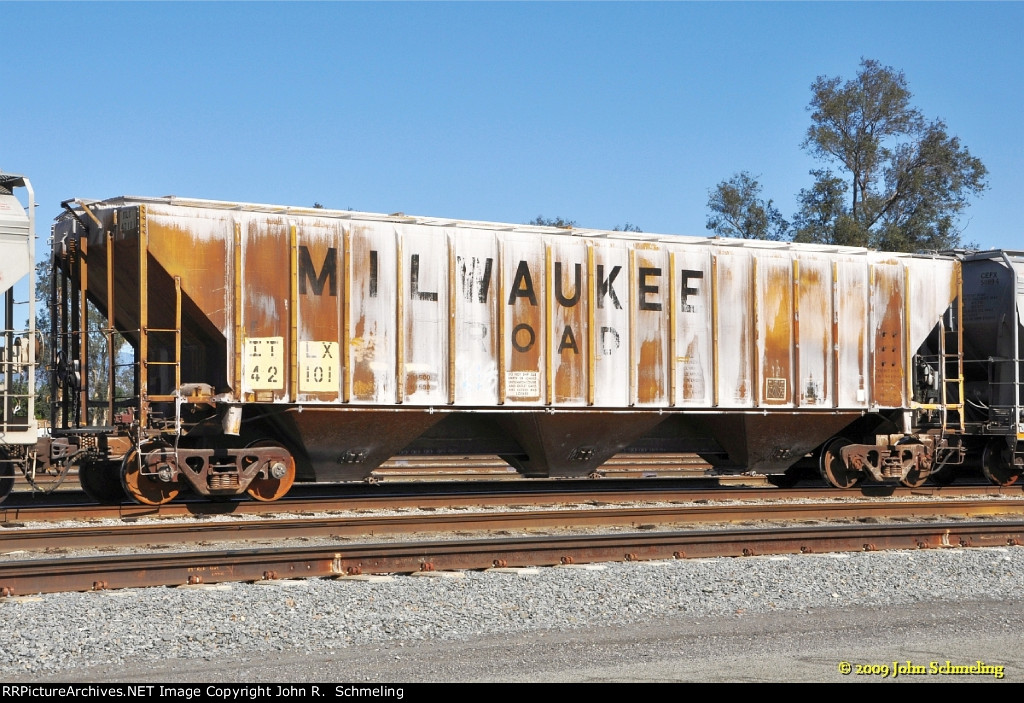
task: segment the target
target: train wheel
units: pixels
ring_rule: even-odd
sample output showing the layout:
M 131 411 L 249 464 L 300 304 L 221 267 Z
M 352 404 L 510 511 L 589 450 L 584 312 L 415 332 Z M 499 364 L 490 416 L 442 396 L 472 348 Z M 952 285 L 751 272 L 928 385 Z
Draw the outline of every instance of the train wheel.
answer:
M 180 493 L 180 485 L 176 482 L 161 481 L 154 473 L 158 464 L 174 462 L 169 453 L 170 448 L 162 444 L 150 444 L 142 447 L 142 463 L 140 467 L 139 449 L 134 449 L 125 456 L 121 468 L 121 483 L 128 496 L 137 503 L 149 505 L 159 505 L 173 500 Z
M 820 471 L 823 479 L 833 486 L 843 489 L 853 488 L 863 481 L 864 477 L 863 472 L 852 470 L 843 462 L 840 452 L 842 448 L 853 443 L 842 437 L 835 437 L 826 444 L 822 451 L 820 459 Z
M 117 462 L 107 461 L 90 461 L 81 464 L 78 471 L 79 481 L 84 492 L 93 500 L 103 505 L 116 505 L 121 503 L 126 496 L 120 481 L 120 466 Z
M 4 450 L 0 448 L 0 501 L 4 500 L 12 491 L 15 483 L 15 472 L 14 463 L 10 461 L 8 453 Z
M 904 467 L 910 465 L 914 465 L 906 471 L 906 475 L 899 482 L 904 486 L 914 488 L 924 485 L 928 478 L 928 473 L 923 474 L 916 465 L 916 460 L 911 452 L 907 452 L 902 458 Z M 897 444 L 897 448 L 901 446 L 914 445 L 921 445 L 919 441 L 912 439 L 908 439 Z
M 907 475 L 899 481 L 904 486 L 914 488 L 924 485 L 928 478 L 928 475 L 922 477 L 920 473 L 916 468 L 907 473 Z
M 258 478 L 252 481 L 246 491 L 255 500 L 265 502 L 275 501 L 284 496 L 290 489 L 294 483 L 296 472 L 295 459 L 289 454 L 288 460 L 285 466 L 278 467 L 278 471 L 283 471 L 281 478 Z M 272 440 L 260 440 L 247 445 L 252 448 L 263 447 L 277 447 L 284 448 L 280 444 Z
M 1016 483 L 1020 477 L 1021 473 L 1007 458 L 1007 447 L 1004 439 L 994 438 L 985 447 L 982 457 L 982 472 L 993 484 L 1001 486 L 1008 486 Z

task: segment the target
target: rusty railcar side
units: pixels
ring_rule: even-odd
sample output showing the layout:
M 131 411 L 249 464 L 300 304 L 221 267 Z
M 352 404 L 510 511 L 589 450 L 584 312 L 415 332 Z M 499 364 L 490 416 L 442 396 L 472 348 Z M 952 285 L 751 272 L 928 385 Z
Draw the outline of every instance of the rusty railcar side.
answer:
M 360 480 L 397 452 L 498 453 L 526 475 L 584 476 L 620 450 L 719 450 L 744 469 L 777 474 L 852 425 L 844 456 L 883 471 L 862 439 L 873 435 L 941 437 L 960 430 L 937 404 L 951 370 L 947 359 L 932 362 L 939 386 L 918 372 L 925 356 L 942 356 L 938 340 L 957 335 L 960 263 L 953 257 L 914 257 L 850 248 L 541 227 L 185 199 L 124 197 L 100 202 L 76 201 L 54 229 L 55 261 L 62 274 L 60 343 L 66 357 L 87 363 L 87 308 L 94 307 L 131 350 L 132 388 L 121 398 L 116 388 L 59 387 L 56 424 L 68 431 L 120 424 L 133 443 L 159 434 L 175 447 L 256 456 L 273 441 L 294 457 L 298 480 Z M 958 409 L 959 395 L 945 400 Z

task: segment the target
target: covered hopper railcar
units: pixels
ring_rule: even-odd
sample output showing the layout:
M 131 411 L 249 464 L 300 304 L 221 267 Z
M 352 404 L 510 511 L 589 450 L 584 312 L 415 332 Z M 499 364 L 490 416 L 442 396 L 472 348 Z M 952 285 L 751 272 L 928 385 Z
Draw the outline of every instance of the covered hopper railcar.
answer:
M 967 441 L 980 451 L 982 470 L 992 482 L 1005 485 L 1016 482 L 1024 470 L 1024 251 L 987 251 L 961 254 L 963 269 L 965 413 Z
M 35 376 L 38 340 L 35 334 L 34 257 L 34 210 L 23 206 L 14 193 L 26 191 L 29 203 L 33 201 L 33 187 L 27 177 L 0 171 L 0 291 L 3 295 L 3 325 L 0 329 L 0 500 L 6 498 L 13 488 L 18 468 L 35 467 L 37 454 L 38 430 L 35 415 Z
M 528 226 L 188 199 L 123 197 L 104 201 L 69 201 L 53 232 L 55 373 L 53 433 L 75 446 L 83 487 L 100 500 L 119 499 L 121 485 L 135 501 L 157 504 L 187 489 L 212 497 L 247 493 L 260 500 L 277 500 L 296 481 L 360 481 L 395 454 L 498 454 L 527 476 L 587 477 L 613 455 L 625 451 L 719 451 L 739 469 L 794 478 L 792 466 L 817 448 L 823 477 L 844 488 L 869 477 L 915 485 L 962 461 L 965 450 L 962 266 L 959 257 L 880 253 L 863 249 Z M 989 462 L 1015 476 L 1020 353 L 997 374 L 1017 369 L 1004 424 L 978 421 L 973 427 L 1008 446 Z M 88 367 L 98 357 L 106 368 Z

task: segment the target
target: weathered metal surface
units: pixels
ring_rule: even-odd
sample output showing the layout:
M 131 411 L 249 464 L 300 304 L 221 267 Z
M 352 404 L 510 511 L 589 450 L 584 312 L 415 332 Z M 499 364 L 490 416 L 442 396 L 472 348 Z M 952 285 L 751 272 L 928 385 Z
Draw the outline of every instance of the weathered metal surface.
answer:
M 788 414 L 758 425 L 757 432 L 783 431 L 794 457 L 824 440 L 817 431 L 801 436 L 792 413 L 812 408 L 850 419 L 866 411 L 899 411 L 910 407 L 910 362 L 956 297 L 958 262 L 843 248 L 546 228 L 176 199 L 126 198 L 89 206 L 102 226 L 90 220 L 58 223 L 57 239 L 88 235 L 90 276 L 81 280 L 93 300 L 107 300 L 107 258 L 116 269 L 112 293 L 115 323 L 132 343 L 149 344 L 148 395 L 172 393 L 172 367 L 180 352 L 141 327 L 170 328 L 181 315 L 180 381 L 207 384 L 225 401 L 244 405 L 247 420 L 284 410 L 291 417 L 283 422 L 302 442 L 311 441 L 307 463 L 296 451 L 300 480 L 338 478 L 360 472 L 339 469 L 336 448 L 385 460 L 439 420 L 428 413 L 607 409 L 655 412 Z M 533 473 L 571 475 L 587 469 L 567 467 L 562 453 L 596 445 L 578 419 L 553 421 L 541 417 L 503 421 L 518 446 L 493 451 L 527 456 Z M 702 422 L 719 444 L 760 467 L 781 467 L 780 449 L 751 434 L 751 422 Z M 395 431 L 350 416 L 351 408 L 412 410 L 425 416 Z M 644 422 L 613 433 L 603 454 L 657 423 Z M 308 421 L 297 409 L 319 409 Z M 569 422 L 576 430 L 544 430 Z M 181 311 L 172 303 L 180 285 Z
M 713 406 L 723 408 L 743 408 L 752 406 L 753 390 L 753 360 L 754 348 L 753 301 L 751 295 L 751 269 L 750 254 L 744 249 L 723 249 L 713 254 L 713 294 L 715 303 L 713 327 L 715 355 L 715 369 Z
M 794 262 L 796 287 L 794 319 L 794 333 L 796 349 L 796 365 L 794 399 L 798 407 L 819 408 L 831 407 L 835 401 L 833 340 L 834 336 L 833 317 L 834 317 L 832 271 L 831 262 L 826 257 L 819 255 L 809 255 L 798 259 Z
M 672 269 L 674 276 L 669 309 L 672 316 L 670 333 L 673 341 L 670 360 L 674 393 L 672 395 L 673 404 L 678 407 L 710 407 L 714 401 L 714 387 L 715 369 L 713 361 L 712 336 L 708 332 L 713 329 L 712 277 L 711 252 L 705 248 L 671 247 Z
M 271 428 L 266 434 L 285 438 L 293 452 L 296 463 L 297 480 L 363 480 L 370 476 L 371 472 L 446 416 L 447 410 L 430 412 L 401 408 L 377 409 L 358 407 L 343 411 L 337 408 L 312 406 L 269 415 L 261 419 Z
M 589 475 L 613 456 L 661 422 L 663 418 L 655 413 L 640 413 L 581 412 L 577 413 L 520 413 L 499 415 L 497 422 L 499 426 L 518 443 L 525 457 L 517 462 L 522 472 L 528 475 L 559 477 L 577 477 Z
M 752 471 L 763 473 L 778 473 L 793 465 L 798 460 L 857 419 L 858 415 L 850 412 L 842 413 L 777 412 L 770 414 L 737 413 L 697 414 L 691 415 L 690 422 L 703 429 L 720 443 L 732 460 Z
M 905 375 L 904 363 L 906 352 L 903 316 L 904 310 L 904 289 L 905 271 L 896 263 L 876 263 L 872 268 L 871 303 L 872 335 L 872 372 L 871 385 L 874 404 L 889 407 L 899 407 L 905 404 Z
M 758 343 L 757 365 L 758 391 L 758 406 L 793 406 L 793 378 L 794 320 L 793 297 L 793 263 L 789 255 L 765 255 L 756 259 L 756 288 L 754 292 L 756 315 L 756 331 Z
M 593 321 L 588 324 L 590 352 L 593 356 L 593 370 L 591 404 L 598 407 L 628 407 L 630 400 L 630 367 L 631 362 L 630 323 L 629 243 L 625 241 L 595 240 L 591 247 L 591 285 L 587 299 L 588 317 Z
M 449 373 L 455 380 L 453 404 L 469 406 L 495 406 L 499 401 L 498 375 L 499 371 L 499 311 L 505 308 L 498 292 L 501 272 L 497 241 L 493 232 L 468 230 L 458 227 L 453 234 L 455 252 L 454 267 L 449 273 L 449 281 L 454 281 L 441 289 L 450 289 L 453 309 L 453 325 L 447 350 Z
M 547 376 L 546 351 L 548 332 L 543 315 L 546 304 L 545 266 L 546 262 L 544 240 L 540 237 L 523 234 L 509 234 L 501 237 L 500 257 L 502 269 L 500 343 L 502 349 L 498 382 L 500 403 L 508 405 L 544 405 L 546 401 Z

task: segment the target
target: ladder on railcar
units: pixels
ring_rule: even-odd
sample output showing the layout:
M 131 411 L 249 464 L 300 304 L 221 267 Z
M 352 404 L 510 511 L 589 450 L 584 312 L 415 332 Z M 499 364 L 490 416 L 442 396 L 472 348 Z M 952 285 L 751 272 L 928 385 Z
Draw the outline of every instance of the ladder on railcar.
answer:
M 963 325 L 962 270 L 957 265 L 957 290 L 961 291 L 943 315 L 940 325 L 938 360 L 941 371 L 939 404 L 940 436 L 945 441 L 936 448 L 935 461 L 935 471 L 947 465 L 958 465 L 963 463 L 965 451 L 961 438 L 965 435 L 965 383 L 963 359 Z M 953 441 L 948 441 L 951 435 L 957 438 Z
M 920 359 L 926 367 L 934 369 L 938 377 L 933 385 L 934 393 L 929 401 L 913 403 L 916 409 L 934 414 L 938 421 L 930 425 L 943 441 L 936 448 L 936 469 L 948 464 L 953 465 L 963 463 L 964 449 L 960 440 L 966 430 L 965 381 L 963 359 L 962 295 L 958 294 L 943 314 L 940 322 L 936 325 L 937 337 L 936 347 L 933 354 L 922 355 Z M 963 289 L 959 283 L 962 275 L 958 269 L 958 290 Z
M 172 326 L 154 327 L 150 325 L 150 264 L 148 230 L 143 219 L 138 236 L 138 329 L 133 331 L 139 336 L 136 352 L 136 387 L 138 395 L 138 426 L 143 429 L 152 428 L 159 421 L 152 405 L 163 403 L 174 403 L 178 397 L 178 390 L 181 386 L 182 306 L 181 280 L 179 276 L 173 276 L 174 293 Z M 175 428 L 177 431 L 177 412 L 175 412 Z
M 103 246 L 92 248 L 96 265 L 106 265 L 105 300 L 92 288 L 94 300 L 90 301 L 89 264 L 90 254 L 89 235 L 91 228 L 72 208 L 67 208 L 77 224 L 64 252 L 66 271 L 63 276 L 54 275 L 52 295 L 52 329 L 56 346 L 54 414 L 55 426 L 64 429 L 136 424 L 147 429 L 153 422 L 152 404 L 175 402 L 180 382 L 182 296 L 180 278 L 174 277 L 173 326 L 152 328 L 149 323 L 150 292 L 148 244 L 141 235 L 131 261 L 116 261 L 113 231 L 102 231 L 93 241 L 103 241 Z M 116 299 L 115 271 L 122 267 L 132 271 L 137 265 L 137 291 L 128 296 L 137 307 L 121 320 L 117 320 L 118 305 L 125 301 Z M 90 364 L 100 361 L 91 349 L 94 343 L 106 346 L 106 369 L 90 368 Z M 126 366 L 134 368 L 130 391 L 118 379 Z M 84 202 L 75 201 L 100 229 L 102 225 Z M 134 348 L 131 360 L 122 360 L 125 342 L 131 342 Z M 156 378 L 159 392 L 151 393 L 151 380 Z M 104 320 L 89 320 L 92 312 L 98 312 Z
M 939 338 L 939 354 L 942 371 L 939 405 L 940 420 L 942 435 L 945 436 L 951 431 L 962 435 L 965 431 L 965 385 L 962 347 L 962 298 L 958 295 L 955 302 L 943 316 L 942 328 Z

